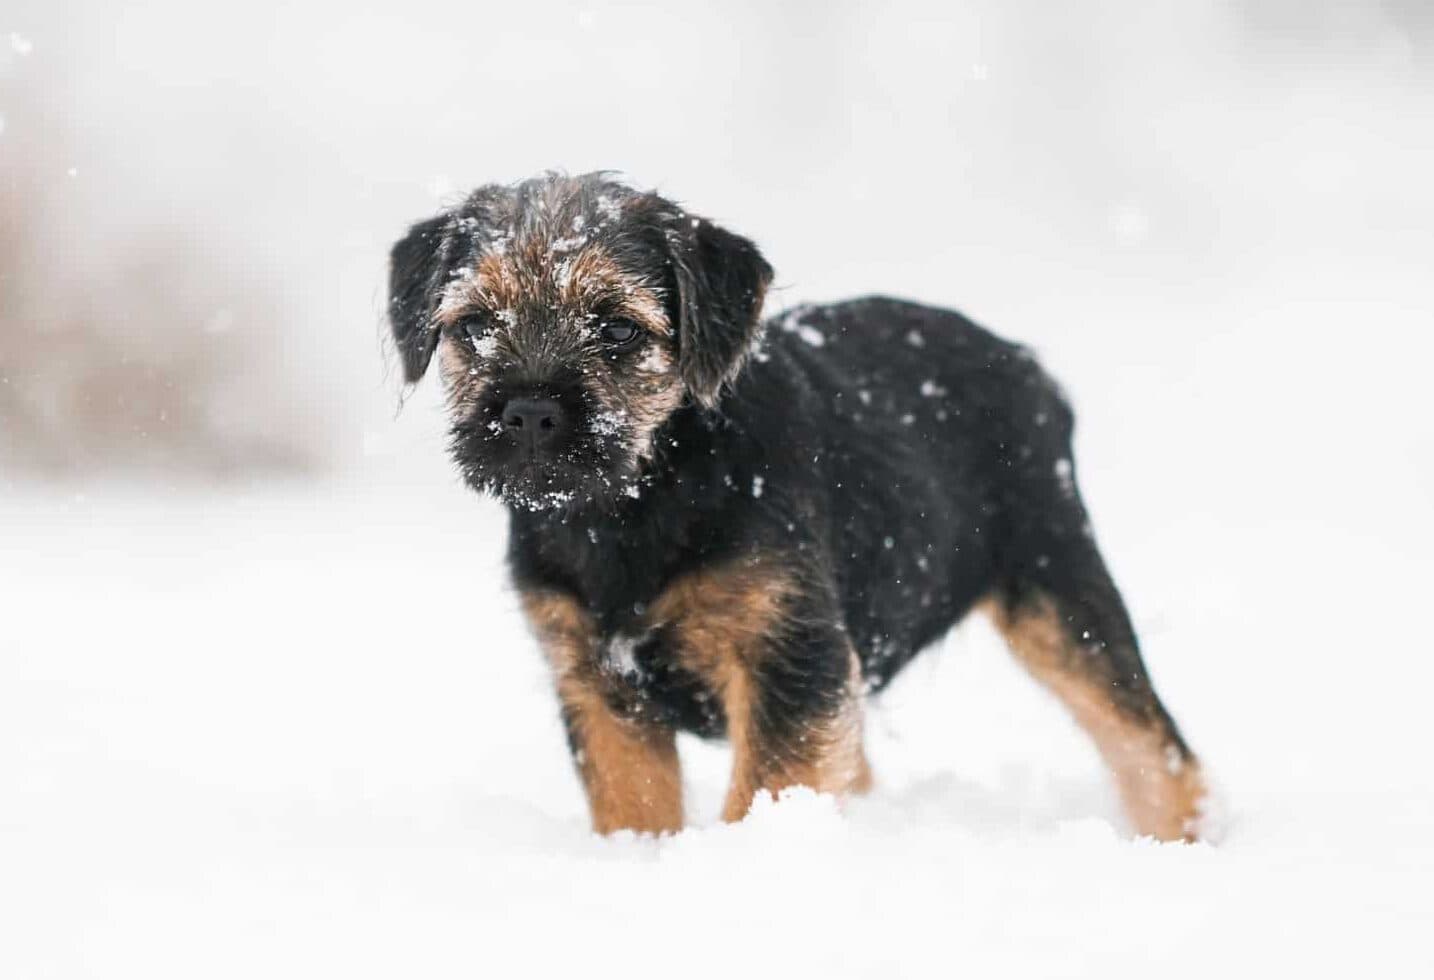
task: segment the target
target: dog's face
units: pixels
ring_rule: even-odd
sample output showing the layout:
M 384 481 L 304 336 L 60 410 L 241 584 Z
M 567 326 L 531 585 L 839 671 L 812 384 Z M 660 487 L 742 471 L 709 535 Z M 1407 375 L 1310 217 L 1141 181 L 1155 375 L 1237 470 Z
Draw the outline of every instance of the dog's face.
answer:
M 469 483 L 513 505 L 539 509 L 599 502 L 633 490 L 645 464 L 659 451 L 658 436 L 665 421 L 689 404 L 712 410 L 758 338 L 760 307 L 772 271 L 753 245 L 653 194 L 641 194 L 599 174 L 573 178 L 550 175 L 509 187 L 489 186 L 476 191 L 461 207 L 414 226 L 392 249 L 389 313 L 408 382 L 422 377 L 436 349 L 452 417 L 452 453 Z

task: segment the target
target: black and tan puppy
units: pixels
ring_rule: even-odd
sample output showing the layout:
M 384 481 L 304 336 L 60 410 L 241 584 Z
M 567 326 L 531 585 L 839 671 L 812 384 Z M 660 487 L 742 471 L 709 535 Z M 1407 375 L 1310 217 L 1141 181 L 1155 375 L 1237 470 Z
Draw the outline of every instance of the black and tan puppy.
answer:
M 1023 664 L 1064 703 L 1100 747 L 1138 832 L 1166 839 L 1193 838 L 1204 790 L 1197 762 L 1154 692 L 1122 601 L 1104 566 L 1073 479 L 1070 408 L 1030 354 L 951 312 L 880 297 L 798 309 L 765 324 L 759 317 L 772 270 L 753 244 L 663 199 L 597 174 L 482 187 L 457 208 L 418 224 L 392 250 L 390 319 L 409 382 L 418 380 L 437 351 L 452 415 L 452 454 L 470 485 L 502 499 L 511 510 L 510 565 L 529 618 L 551 662 L 569 740 L 597 830 L 671 831 L 684 823 L 676 730 L 729 738 L 735 755 L 724 817 L 740 820 L 757 793 L 799 784 L 842 795 L 866 789 L 871 779 L 862 748 L 862 699 L 977 606 L 990 614 Z

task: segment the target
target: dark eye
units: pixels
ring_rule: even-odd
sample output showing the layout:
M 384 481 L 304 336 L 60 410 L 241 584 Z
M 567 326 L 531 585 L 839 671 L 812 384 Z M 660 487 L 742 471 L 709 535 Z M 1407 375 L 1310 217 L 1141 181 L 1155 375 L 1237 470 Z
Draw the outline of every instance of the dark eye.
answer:
M 640 329 L 634 322 L 624 319 L 611 319 L 603 322 L 600 327 L 600 335 L 605 344 L 615 347 L 624 347 L 634 342 L 640 334 Z
M 453 326 L 454 334 L 461 337 L 465 335 L 475 340 L 480 338 L 489 329 L 490 323 L 486 316 L 478 314 L 470 314 L 455 322 Z

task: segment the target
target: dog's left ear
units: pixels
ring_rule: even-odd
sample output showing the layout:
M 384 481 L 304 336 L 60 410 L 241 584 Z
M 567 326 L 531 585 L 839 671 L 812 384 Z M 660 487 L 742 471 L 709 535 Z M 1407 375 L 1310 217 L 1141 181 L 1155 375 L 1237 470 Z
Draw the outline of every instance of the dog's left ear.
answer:
M 741 370 L 760 331 L 759 319 L 765 291 L 772 277 L 773 271 L 751 240 L 728 232 L 704 219 L 683 216 L 679 227 L 669 235 L 672 263 L 676 279 L 679 321 L 677 327 L 678 369 L 690 394 L 704 408 L 715 408 L 724 385 L 732 381 Z
M 439 333 L 432 320 L 441 287 L 447 238 L 451 222 L 449 214 L 442 214 L 412 226 L 407 234 L 394 245 L 390 253 L 389 316 L 394 339 L 403 363 L 405 380 L 409 383 L 417 382 L 425 372 L 436 347 Z

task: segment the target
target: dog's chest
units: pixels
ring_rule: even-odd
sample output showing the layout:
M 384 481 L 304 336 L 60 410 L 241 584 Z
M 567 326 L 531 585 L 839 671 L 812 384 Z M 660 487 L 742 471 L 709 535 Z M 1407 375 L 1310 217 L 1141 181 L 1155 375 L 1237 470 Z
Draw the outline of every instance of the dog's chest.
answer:
M 707 679 L 691 668 L 691 660 L 678 645 L 678 631 L 669 625 L 650 625 L 639 620 L 623 628 L 611 630 L 599 636 L 593 650 L 592 669 L 609 704 L 624 716 L 693 732 L 703 737 L 718 737 L 724 734 L 726 722 L 720 698 Z

